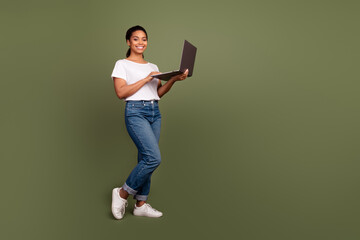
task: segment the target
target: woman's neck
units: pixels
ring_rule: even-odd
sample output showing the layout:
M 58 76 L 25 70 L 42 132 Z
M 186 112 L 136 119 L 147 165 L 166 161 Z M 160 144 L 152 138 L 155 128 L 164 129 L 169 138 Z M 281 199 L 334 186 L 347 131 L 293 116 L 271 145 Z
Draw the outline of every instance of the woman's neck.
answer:
M 144 59 L 142 55 L 143 54 L 132 54 L 126 59 L 128 60 L 139 63 L 147 63 Z

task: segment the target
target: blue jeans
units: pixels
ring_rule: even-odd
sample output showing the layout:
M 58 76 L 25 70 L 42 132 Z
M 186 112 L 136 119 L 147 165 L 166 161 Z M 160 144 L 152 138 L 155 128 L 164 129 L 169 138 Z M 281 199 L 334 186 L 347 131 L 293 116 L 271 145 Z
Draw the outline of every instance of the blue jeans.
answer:
M 161 123 L 161 116 L 157 101 L 126 101 L 125 116 L 125 121 L 127 130 L 138 150 L 138 163 L 132 171 L 123 186 L 122 186 L 125 191 L 134 196 L 134 198 L 141 201 L 145 201 L 147 200 L 150 189 L 151 176 L 154 171 L 159 165 L 161 161 L 160 149 L 158 143 L 159 143 Z

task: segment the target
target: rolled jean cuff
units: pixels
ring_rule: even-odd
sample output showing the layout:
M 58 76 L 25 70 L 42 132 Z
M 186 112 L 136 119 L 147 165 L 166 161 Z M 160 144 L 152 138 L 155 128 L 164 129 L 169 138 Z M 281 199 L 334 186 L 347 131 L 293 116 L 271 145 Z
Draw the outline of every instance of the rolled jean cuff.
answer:
M 137 191 L 128 186 L 125 182 L 124 185 L 121 187 L 131 195 L 136 195 Z
M 147 195 L 135 195 L 134 198 L 135 199 L 139 201 L 146 201 L 148 197 Z

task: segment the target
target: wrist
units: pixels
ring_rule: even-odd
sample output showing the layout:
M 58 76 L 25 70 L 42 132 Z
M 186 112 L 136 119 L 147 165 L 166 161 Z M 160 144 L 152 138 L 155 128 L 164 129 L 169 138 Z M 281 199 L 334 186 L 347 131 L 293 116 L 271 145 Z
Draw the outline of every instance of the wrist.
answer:
M 167 81 L 169 82 L 174 83 L 177 81 L 176 77 L 171 77 L 173 78 L 169 78 L 171 79 Z

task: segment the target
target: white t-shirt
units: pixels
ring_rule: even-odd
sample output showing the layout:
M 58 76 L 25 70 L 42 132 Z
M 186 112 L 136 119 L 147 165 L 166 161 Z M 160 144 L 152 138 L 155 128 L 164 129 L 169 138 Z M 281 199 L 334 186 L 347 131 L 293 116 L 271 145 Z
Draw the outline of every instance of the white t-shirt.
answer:
M 128 85 L 135 83 L 140 80 L 146 78 L 151 72 L 155 71 L 159 71 L 158 67 L 154 64 L 150 63 L 142 64 L 131 61 L 124 59 L 122 59 L 117 61 L 113 70 L 111 77 L 121 78 L 125 80 Z M 134 100 L 159 100 L 160 98 L 158 95 L 157 91 L 159 79 L 155 78 L 153 80 L 147 83 L 140 89 L 135 93 L 125 99 L 125 101 Z

